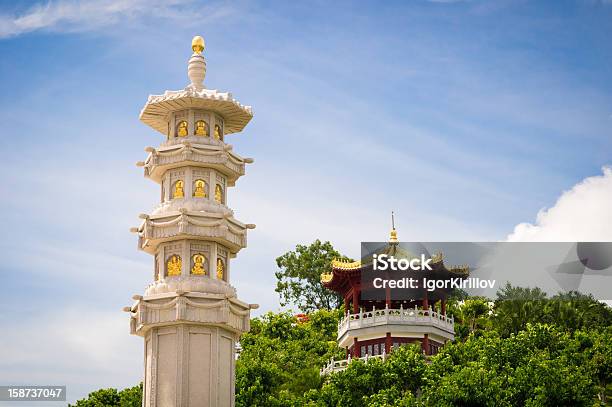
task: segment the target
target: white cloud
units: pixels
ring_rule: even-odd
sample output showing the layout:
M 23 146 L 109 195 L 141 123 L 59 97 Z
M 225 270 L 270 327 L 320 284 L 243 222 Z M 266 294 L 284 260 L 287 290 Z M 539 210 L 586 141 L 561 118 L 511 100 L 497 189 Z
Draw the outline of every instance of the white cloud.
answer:
M 203 17 L 214 18 L 227 14 L 230 9 L 224 6 L 220 7 L 201 7 L 185 10 L 185 6 L 192 2 L 191 0 L 97 0 L 89 1 L 67 0 L 59 0 L 46 3 L 38 3 L 19 15 L 0 14 L 0 39 L 11 37 L 39 30 L 45 30 L 67 32 L 75 32 L 90 31 L 114 25 L 127 20 L 134 20 L 144 16 L 176 19 L 197 20 Z
M 537 215 L 535 224 L 523 223 L 517 225 L 507 239 L 509 241 L 612 241 L 612 167 L 604 167 L 602 175 L 588 177 L 568 191 L 565 191 L 551 208 L 541 210 Z

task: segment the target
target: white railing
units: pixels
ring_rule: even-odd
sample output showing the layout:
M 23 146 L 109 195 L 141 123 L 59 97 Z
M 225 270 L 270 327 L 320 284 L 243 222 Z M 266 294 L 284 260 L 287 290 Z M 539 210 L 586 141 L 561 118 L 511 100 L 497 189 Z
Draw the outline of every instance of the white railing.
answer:
M 332 358 L 328 364 L 323 367 L 320 371 L 320 375 L 324 376 L 328 374 L 344 370 L 348 367 L 352 360 L 363 360 L 367 365 L 368 360 L 375 359 L 381 359 L 384 361 L 386 360 L 387 356 L 383 348 L 383 353 L 379 355 L 370 356 L 366 354 L 366 357 L 356 358 L 351 358 L 350 353 L 347 359 L 337 361 Z
M 399 309 L 386 308 L 382 309 L 374 309 L 370 311 L 362 311 L 356 314 L 346 314 L 338 324 L 338 338 L 342 337 L 348 330 L 391 324 L 400 325 L 427 325 L 436 326 L 449 332 L 454 333 L 454 318 L 435 311 L 431 307 L 428 310 L 416 307 L 404 309 L 402 305 Z

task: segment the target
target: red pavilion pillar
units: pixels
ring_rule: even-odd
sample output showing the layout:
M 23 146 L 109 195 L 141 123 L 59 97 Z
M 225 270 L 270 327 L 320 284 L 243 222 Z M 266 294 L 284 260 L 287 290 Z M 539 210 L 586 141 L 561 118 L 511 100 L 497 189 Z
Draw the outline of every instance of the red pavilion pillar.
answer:
M 390 290 L 391 289 L 387 286 L 385 290 L 385 303 L 387 308 L 391 308 Z
M 391 352 L 392 342 L 391 333 L 389 332 L 386 333 L 385 344 L 385 353 L 388 354 Z
M 424 336 L 422 343 L 422 349 L 425 355 L 429 355 L 429 340 L 427 332 Z

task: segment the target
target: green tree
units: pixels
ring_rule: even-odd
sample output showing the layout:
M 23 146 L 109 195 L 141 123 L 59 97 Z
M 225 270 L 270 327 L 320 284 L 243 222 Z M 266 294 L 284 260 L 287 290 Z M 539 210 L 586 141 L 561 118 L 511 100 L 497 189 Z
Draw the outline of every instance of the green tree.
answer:
M 412 392 L 408 391 L 402 393 L 395 387 L 384 389 L 370 396 L 364 397 L 365 406 L 370 407 L 410 407 L 418 405 L 415 397 Z
M 531 288 L 513 287 L 508 283 L 497 294 L 493 315 L 490 322 L 492 327 L 506 337 L 524 330 L 527 324 L 543 322 L 553 324 L 563 330 L 572 331 L 586 328 L 591 329 L 609 327 L 612 323 L 612 311 L 609 306 L 597 300 L 590 295 L 586 295 L 576 292 L 561 293 L 549 298 L 538 288 Z
M 456 304 L 453 308 L 453 314 L 457 318 L 457 322 L 466 326 L 469 333 L 471 333 L 478 329 L 482 329 L 488 325 L 491 308 L 489 299 L 484 297 L 472 297 Z
M 343 310 L 321 310 L 308 314 L 307 320 L 299 320 L 289 313 L 268 313 L 251 321 L 251 330 L 241 337 L 242 351 L 236 363 L 236 406 L 307 407 L 341 406 L 346 407 L 512 406 L 592 406 L 598 395 L 602 405 L 606 405 L 612 380 L 612 331 L 609 307 L 588 296 L 577 293 L 564 293 L 548 298 L 538 289 L 528 289 L 508 285 L 501 290 L 491 313 L 488 299 L 475 297 L 449 301 L 448 310 L 455 315 L 457 326 L 465 327 L 464 337 L 443 347 L 437 355 L 428 358 L 428 364 L 419 347 L 414 345 L 404 346 L 394 350 L 385 361 L 375 358 L 368 361 L 354 360 L 344 371 L 321 377 L 318 370 L 331 358 L 344 359 L 345 351 L 336 344 L 337 324 Z M 141 385 L 124 390 L 104 389 L 91 393 L 88 398 L 77 402 L 77 407 L 123 406 L 141 406 L 142 389 Z
M 290 251 L 275 259 L 279 270 L 275 273 L 277 280 L 276 292 L 280 293 L 281 305 L 295 304 L 301 311 L 308 312 L 323 308 L 328 309 L 334 309 L 339 307 L 342 300 L 338 294 L 325 288 L 319 281 L 322 273 L 331 271 L 331 263 L 333 259 L 350 260 L 335 250 L 330 242 L 322 242 L 318 239 L 310 245 L 297 245 L 294 251 Z
M 593 329 L 609 327 L 612 323 L 612 311 L 609 306 L 597 300 L 591 295 L 586 295 L 575 291 L 571 291 L 566 293 L 561 293 L 551 297 L 544 307 L 542 322 L 546 322 L 551 323 L 570 331 L 581 329 Z
M 131 388 L 127 388 L 120 391 L 114 388 L 101 389 L 90 393 L 86 399 L 78 400 L 73 407 L 138 407 L 142 406 L 142 382 L 140 384 Z
M 534 288 L 513 286 L 508 282 L 506 282 L 505 286 L 499 289 L 496 295 L 497 301 L 513 300 L 534 301 L 543 300 L 547 298 L 547 294 L 538 287 Z
M 589 335 L 593 342 L 593 346 L 588 350 L 589 354 L 589 359 L 594 377 L 598 385 L 598 397 L 601 405 L 607 405 L 607 391 L 608 387 L 612 382 L 612 327 L 610 327 L 600 332 L 594 332 Z
M 308 321 L 301 323 L 289 313 L 269 313 L 252 320 L 251 330 L 241 337 L 242 350 L 236 364 L 236 406 L 282 406 L 301 405 L 299 401 L 304 393 L 312 389 L 320 388 L 321 384 L 319 369 L 331 358 L 338 359 L 344 357 L 344 352 L 335 344 L 337 324 L 342 312 L 338 310 L 321 310 L 309 315 Z
M 466 341 L 447 345 L 433 358 L 425 373 L 422 402 L 427 406 L 587 406 L 593 405 L 595 388 L 583 349 L 585 343 L 581 338 L 581 333 L 573 334 L 561 331 L 554 326 L 543 324 L 528 324 L 525 330 L 504 339 L 495 331 L 486 332 L 480 335 L 471 335 Z
M 142 406 L 143 386 L 142 382 L 137 386 L 132 387 L 124 389 L 119 392 L 120 400 L 119 407 L 138 407 Z
M 541 321 L 543 316 L 544 307 L 546 300 L 546 293 L 538 288 L 531 288 L 515 287 L 508 283 L 498 291 L 494 309 L 493 317 L 491 321 L 493 327 L 505 337 L 511 334 L 515 334 L 524 329 L 528 323 Z
M 343 371 L 332 374 L 326 378 L 326 381 L 320 390 L 314 389 L 305 394 L 303 405 L 356 407 L 369 406 L 408 406 L 413 405 L 416 392 L 421 385 L 426 363 L 420 347 L 415 345 L 406 345 L 394 350 L 389 356 L 388 360 L 384 362 L 380 359 L 376 358 L 369 359 L 367 363 L 362 360 L 355 360 Z

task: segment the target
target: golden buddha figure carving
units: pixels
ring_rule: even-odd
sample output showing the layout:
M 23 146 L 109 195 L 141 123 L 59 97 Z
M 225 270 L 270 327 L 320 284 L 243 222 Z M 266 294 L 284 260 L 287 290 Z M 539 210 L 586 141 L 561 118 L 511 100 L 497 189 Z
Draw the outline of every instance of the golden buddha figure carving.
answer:
M 221 258 L 217 258 L 216 271 L 216 273 L 217 279 L 222 280 L 224 279 L 225 270 L 225 266 L 224 262 Z
M 180 137 L 184 137 L 188 135 L 188 125 L 186 121 L 180 121 L 177 127 L 177 135 Z
M 182 266 L 182 262 L 180 256 L 176 255 L 172 255 L 168 260 L 166 265 L 167 271 L 167 276 L 179 276 L 181 273 Z
M 193 266 L 191 270 L 191 274 L 194 275 L 207 275 L 205 266 L 206 258 L 201 254 L 195 254 L 193 257 Z
M 214 138 L 217 140 L 222 140 L 222 132 L 221 127 L 217 124 L 215 124 L 214 131 Z
M 200 198 L 204 198 L 207 196 L 206 193 L 206 184 L 204 180 L 199 179 L 195 181 L 194 185 L 194 189 L 193 196 L 196 197 Z
M 223 192 L 222 187 L 218 184 L 216 184 L 215 189 L 215 200 L 217 203 L 222 204 L 223 202 Z
M 184 185 L 182 180 L 178 180 L 174 185 L 174 188 L 172 197 L 173 199 L 180 198 L 184 198 Z
M 195 131 L 195 135 L 198 136 L 204 136 L 208 137 L 209 135 L 209 127 L 207 123 L 203 120 L 199 120 L 196 122 Z

